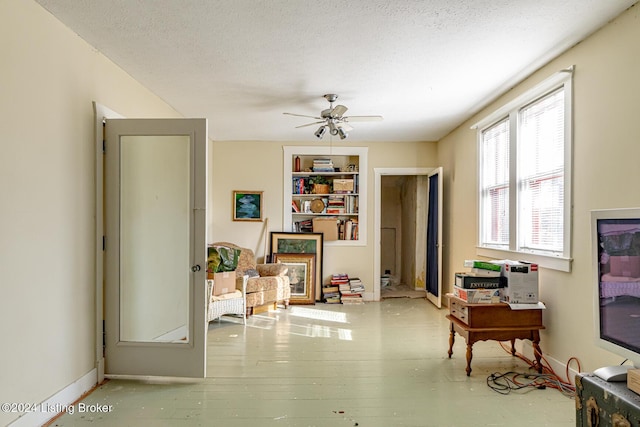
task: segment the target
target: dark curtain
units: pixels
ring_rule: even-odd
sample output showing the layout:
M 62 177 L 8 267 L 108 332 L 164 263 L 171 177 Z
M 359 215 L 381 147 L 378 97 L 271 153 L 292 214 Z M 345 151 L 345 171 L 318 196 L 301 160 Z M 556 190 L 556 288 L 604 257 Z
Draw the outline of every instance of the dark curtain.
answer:
M 428 292 L 439 297 L 438 284 L 438 249 L 437 245 L 438 239 L 438 213 L 439 209 L 438 202 L 438 194 L 439 188 L 438 184 L 439 176 L 440 175 L 436 174 L 429 177 L 429 191 L 428 198 L 429 204 L 428 208 L 427 229 L 427 254 L 426 277 L 426 287 Z

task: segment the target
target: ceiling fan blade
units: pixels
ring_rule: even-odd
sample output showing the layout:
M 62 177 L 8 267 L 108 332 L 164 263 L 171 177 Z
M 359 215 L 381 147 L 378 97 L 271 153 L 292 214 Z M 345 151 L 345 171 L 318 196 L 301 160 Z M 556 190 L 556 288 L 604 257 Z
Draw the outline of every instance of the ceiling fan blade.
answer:
M 315 125 L 320 124 L 324 124 L 326 123 L 323 119 L 323 121 L 314 122 L 298 126 L 294 127 L 296 128 L 300 128 Z
M 344 122 L 350 122 L 377 121 L 382 121 L 384 117 L 377 115 L 373 115 L 369 116 L 355 116 L 343 117 Z
M 315 119 L 322 120 L 322 117 L 321 117 L 306 115 L 297 114 L 284 112 L 283 114 L 286 115 L 288 115 L 300 117 L 312 118 Z
M 348 109 L 346 106 L 342 105 L 336 105 L 331 112 L 331 117 L 342 117 L 343 115 Z

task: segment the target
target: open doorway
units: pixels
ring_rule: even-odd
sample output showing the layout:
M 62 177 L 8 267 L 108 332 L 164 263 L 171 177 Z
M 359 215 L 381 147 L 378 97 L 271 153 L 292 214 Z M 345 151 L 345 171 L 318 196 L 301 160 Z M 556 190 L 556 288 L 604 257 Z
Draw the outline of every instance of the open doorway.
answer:
M 415 297 L 422 298 L 426 297 L 425 284 L 425 270 L 423 261 L 426 244 L 426 240 L 417 237 L 423 236 L 426 222 L 424 204 L 424 199 L 427 175 L 383 175 L 381 179 L 381 205 L 380 209 L 381 221 L 380 261 L 381 281 L 381 298 L 398 297 Z
M 441 207 L 441 180 L 442 168 L 374 168 L 374 242 L 374 300 L 380 301 L 382 284 L 392 283 L 405 285 L 406 292 L 421 292 L 420 297 L 425 296 L 439 308 L 441 304 L 441 261 L 442 239 L 441 224 L 442 218 Z

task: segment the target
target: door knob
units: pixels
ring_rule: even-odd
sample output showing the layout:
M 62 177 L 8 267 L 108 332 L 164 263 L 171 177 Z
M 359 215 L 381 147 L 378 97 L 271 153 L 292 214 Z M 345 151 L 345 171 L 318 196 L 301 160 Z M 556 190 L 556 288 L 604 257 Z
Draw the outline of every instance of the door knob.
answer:
M 201 269 L 200 265 L 195 265 L 191 267 L 191 271 L 193 272 L 197 272 L 201 270 Z

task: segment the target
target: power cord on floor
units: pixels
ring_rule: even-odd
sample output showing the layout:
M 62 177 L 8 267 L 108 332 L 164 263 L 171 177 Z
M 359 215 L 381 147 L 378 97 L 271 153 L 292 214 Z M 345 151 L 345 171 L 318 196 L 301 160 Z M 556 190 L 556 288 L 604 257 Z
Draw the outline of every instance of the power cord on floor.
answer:
M 518 372 L 511 371 L 504 373 L 493 373 L 487 377 L 487 384 L 492 390 L 505 395 L 511 392 L 527 388 L 538 389 L 543 390 L 549 388 L 557 389 L 567 397 L 574 397 L 575 393 L 575 388 L 571 385 L 559 380 L 555 375 L 545 374 L 518 373 Z
M 502 394 L 508 394 L 512 391 L 528 388 L 544 389 L 549 388 L 556 389 L 566 396 L 571 397 L 575 397 L 575 387 L 569 380 L 569 368 L 572 362 L 577 363 L 577 371 L 581 372 L 580 364 L 577 358 L 571 357 L 567 362 L 565 374 L 566 379 L 561 379 L 553 370 L 544 356 L 540 354 L 541 373 L 520 373 L 511 371 L 506 373 L 494 373 L 487 377 L 487 385 L 493 390 Z M 516 352 L 515 355 L 526 363 L 532 368 L 537 369 L 537 363 Z M 500 344 L 504 350 L 511 354 L 511 349 L 507 348 L 505 344 L 501 342 Z

